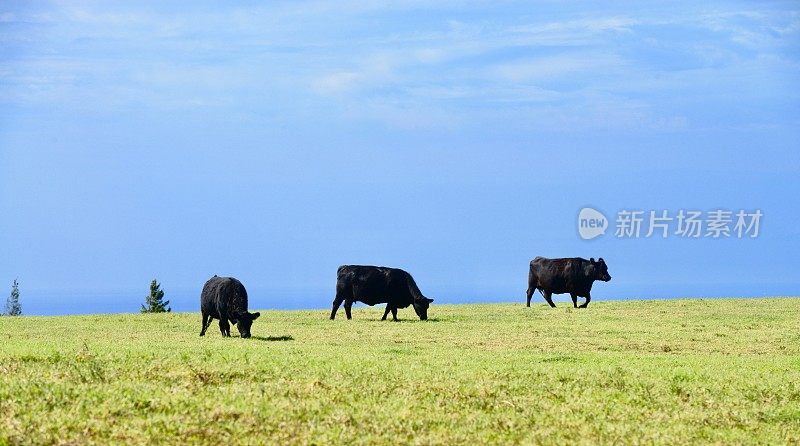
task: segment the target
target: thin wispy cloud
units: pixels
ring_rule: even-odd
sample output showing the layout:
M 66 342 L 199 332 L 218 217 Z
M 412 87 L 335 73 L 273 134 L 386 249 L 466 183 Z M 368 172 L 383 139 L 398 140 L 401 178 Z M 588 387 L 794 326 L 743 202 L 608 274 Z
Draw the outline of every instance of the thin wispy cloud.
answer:
M 759 62 L 772 74 L 782 64 L 788 67 L 798 62 L 797 48 L 785 45 L 800 30 L 797 12 L 787 15 L 724 10 L 724 4 L 711 11 L 670 11 L 665 18 L 648 10 L 613 13 L 520 14 L 517 18 L 493 17 L 488 5 L 471 4 L 466 11 L 482 13 L 462 15 L 452 5 L 423 2 L 377 3 L 346 2 L 335 7 L 325 2 L 288 2 L 269 5 L 189 10 L 149 10 L 132 6 L 73 4 L 17 11 L 0 11 L 1 21 L 18 25 L 0 30 L 0 39 L 11 44 L 13 53 L 0 65 L 0 91 L 5 103 L 86 107 L 88 98 L 97 109 L 120 107 L 126 102 L 164 108 L 202 104 L 207 107 L 253 107 L 254 98 L 296 98 L 283 104 L 288 115 L 297 112 L 298 96 L 302 103 L 333 101 L 331 109 L 368 110 L 379 101 L 390 122 L 410 107 L 417 113 L 429 114 L 432 121 L 452 113 L 453 101 L 460 101 L 462 119 L 485 119 L 485 104 L 512 108 L 522 104 L 549 104 L 547 115 L 555 109 L 573 115 L 577 107 L 610 107 L 606 116 L 627 115 L 614 107 L 625 102 L 647 103 L 649 95 L 663 96 L 692 83 L 692 72 L 702 80 L 712 68 L 719 79 L 735 78 L 737 72 L 758 70 Z M 394 15 L 423 14 L 430 18 L 411 28 L 401 26 Z M 667 28 L 686 35 L 685 42 L 660 38 Z M 656 119 L 691 121 L 688 117 L 672 112 Z M 616 101 L 595 103 L 597 96 L 614 96 Z

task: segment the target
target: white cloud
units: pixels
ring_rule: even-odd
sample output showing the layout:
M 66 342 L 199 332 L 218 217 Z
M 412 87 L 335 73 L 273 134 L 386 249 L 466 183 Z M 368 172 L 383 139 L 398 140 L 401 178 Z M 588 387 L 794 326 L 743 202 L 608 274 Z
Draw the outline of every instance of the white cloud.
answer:
M 29 104 L 39 101 L 40 105 L 85 103 L 90 96 L 100 106 L 116 107 L 127 102 L 167 108 L 180 104 L 203 103 L 229 107 L 256 106 L 260 98 L 269 98 L 274 107 L 293 108 L 302 100 L 326 110 L 331 102 L 348 109 L 350 117 L 367 116 L 361 110 L 403 126 L 416 126 L 428 121 L 454 125 L 480 113 L 500 114 L 501 110 L 539 115 L 596 117 L 575 111 L 596 105 L 610 119 L 636 123 L 639 110 L 632 102 L 647 110 L 648 123 L 681 121 L 668 113 L 659 118 L 655 109 L 645 107 L 648 100 L 662 100 L 670 92 L 678 92 L 710 71 L 691 71 L 678 75 L 646 59 L 648 30 L 668 24 L 691 29 L 710 29 L 728 36 L 729 45 L 716 35 L 689 42 L 659 38 L 659 50 L 668 54 L 676 48 L 702 62 L 688 68 L 714 66 L 713 77 L 747 81 L 734 75 L 744 56 L 756 61 L 779 44 L 787 45 L 798 34 L 798 14 L 779 19 L 769 14 L 671 12 L 654 18 L 648 11 L 600 14 L 582 11 L 579 19 L 573 14 L 540 14 L 553 19 L 515 18 L 492 14 L 494 5 L 468 4 L 473 11 L 484 7 L 483 14 L 464 14 L 449 3 L 401 2 L 360 2 L 347 0 L 333 4 L 321 1 L 272 3 L 268 6 L 221 8 L 217 11 L 175 10 L 165 13 L 137 9 L 133 6 L 92 8 L 65 3 L 61 7 L 22 16 L 15 11 L 0 13 L 0 21 L 49 17 L 50 22 L 38 32 L 12 39 L 0 29 L 0 40 L 26 49 L 25 57 L 4 61 L 0 77 L 6 102 L 23 98 Z M 427 19 L 417 22 L 396 11 L 424 11 Z M 753 56 L 736 53 L 737 45 L 750 45 Z M 400 117 L 405 113 L 414 113 L 414 119 Z M 600 101 L 607 93 L 614 101 Z M 781 71 L 789 65 L 772 64 Z M 705 82 L 713 94 L 713 82 Z
M 352 72 L 336 72 L 325 75 L 318 79 L 312 81 L 312 87 L 317 91 L 324 94 L 338 94 L 352 90 L 354 88 L 361 77 L 358 73 Z
M 549 81 L 564 77 L 566 75 L 581 75 L 590 76 L 620 67 L 624 64 L 619 57 L 588 54 L 589 53 L 578 53 L 522 60 L 499 64 L 489 70 L 501 79 L 514 82 L 526 82 Z
M 608 31 L 623 32 L 631 32 L 630 27 L 640 22 L 627 17 L 600 17 L 597 18 L 550 22 L 542 24 L 530 24 L 518 26 L 513 26 L 508 28 L 508 32 L 521 33 L 538 34 L 553 33 L 553 34 L 566 32 L 573 33 L 596 33 Z

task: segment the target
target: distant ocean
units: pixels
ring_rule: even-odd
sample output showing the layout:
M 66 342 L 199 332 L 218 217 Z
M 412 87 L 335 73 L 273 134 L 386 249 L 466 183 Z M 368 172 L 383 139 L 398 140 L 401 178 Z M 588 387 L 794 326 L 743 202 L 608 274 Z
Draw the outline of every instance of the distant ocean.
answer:
M 632 285 L 612 284 L 596 283 L 592 295 L 592 301 L 646 299 L 743 297 L 800 296 L 800 283 L 775 283 L 759 285 L 747 284 L 664 284 Z M 24 315 L 57 315 L 111 313 L 137 313 L 149 290 L 146 286 L 139 290 L 67 291 L 21 290 L 20 300 Z M 332 287 L 324 289 L 248 289 L 250 307 L 254 309 L 329 309 L 335 292 Z M 434 298 L 435 304 L 516 302 L 525 304 L 525 281 L 516 290 L 481 289 L 422 288 L 426 296 Z M 198 312 L 200 288 L 174 290 L 164 286 L 165 296 L 174 312 Z M 558 295 L 555 302 L 569 302 L 569 295 Z M 538 303 L 544 303 L 538 291 L 533 300 Z

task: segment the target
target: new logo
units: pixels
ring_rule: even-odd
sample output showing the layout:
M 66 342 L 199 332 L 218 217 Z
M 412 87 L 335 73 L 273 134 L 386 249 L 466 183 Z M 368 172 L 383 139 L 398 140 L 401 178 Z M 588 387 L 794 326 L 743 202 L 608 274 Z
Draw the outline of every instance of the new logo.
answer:
M 592 208 L 587 207 L 580 210 L 578 217 L 578 231 L 581 238 L 585 240 L 589 240 L 604 234 L 609 226 L 608 219 L 600 212 Z

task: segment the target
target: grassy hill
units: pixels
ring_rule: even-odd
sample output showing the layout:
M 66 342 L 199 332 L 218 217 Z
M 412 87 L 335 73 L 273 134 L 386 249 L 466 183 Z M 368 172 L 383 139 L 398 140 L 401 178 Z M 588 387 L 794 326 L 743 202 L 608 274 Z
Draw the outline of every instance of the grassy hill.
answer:
M 577 444 L 620 443 L 697 444 L 776 444 L 800 442 L 800 298 L 746 299 L 593 302 L 588 310 L 574 310 L 563 304 L 553 310 L 542 304 L 432 305 L 429 322 L 417 321 L 412 309 L 400 310 L 401 322 L 379 321 L 383 308 L 357 308 L 352 319 L 327 320 L 327 311 L 267 311 L 254 323 L 252 339 L 221 338 L 215 322 L 206 338 L 199 338 L 200 313 L 0 318 L 0 444 L 342 444 Z

